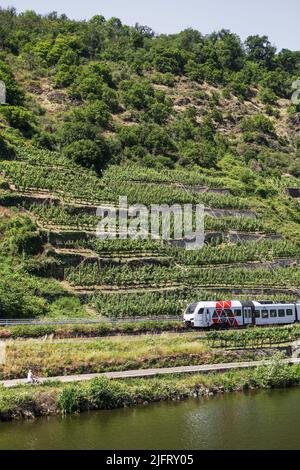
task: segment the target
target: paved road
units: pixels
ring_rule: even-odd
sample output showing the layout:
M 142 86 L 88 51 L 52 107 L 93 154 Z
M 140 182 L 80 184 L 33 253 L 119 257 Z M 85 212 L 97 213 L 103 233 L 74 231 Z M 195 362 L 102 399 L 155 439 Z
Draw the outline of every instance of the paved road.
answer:
M 255 361 L 251 362 L 228 363 L 222 364 L 213 364 L 194 366 L 185 366 L 169 368 L 163 368 L 125 371 L 117 372 L 110 372 L 94 374 L 88 374 L 39 378 L 40 383 L 47 382 L 59 382 L 66 383 L 86 381 L 90 380 L 94 378 L 104 376 L 113 379 L 121 379 L 136 378 L 151 377 L 159 375 L 176 374 L 196 373 L 225 372 L 231 370 L 238 370 L 257 367 L 266 364 L 270 364 L 270 361 Z M 26 379 L 16 379 L 12 380 L 0 381 L 0 384 L 4 385 L 7 389 L 18 385 L 22 385 L 26 384 Z M 285 359 L 280 362 L 283 364 L 300 364 L 300 359 L 291 359 Z

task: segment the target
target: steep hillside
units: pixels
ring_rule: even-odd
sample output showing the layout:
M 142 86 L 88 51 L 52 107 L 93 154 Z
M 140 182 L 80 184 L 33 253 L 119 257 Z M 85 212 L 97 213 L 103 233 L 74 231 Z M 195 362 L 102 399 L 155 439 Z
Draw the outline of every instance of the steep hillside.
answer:
M 18 16 L 13 10 L 0 10 L 0 77 L 7 87 L 7 104 L 0 106 L 0 193 L 1 217 L 0 236 L 1 260 L 0 317 L 160 317 L 180 315 L 186 303 L 196 299 L 244 297 L 293 300 L 299 296 L 300 216 L 300 107 L 291 101 L 292 85 L 300 71 L 300 53 L 285 50 L 278 53 L 266 37 L 252 36 L 243 44 L 235 34 L 223 31 L 204 37 L 197 31 L 187 30 L 172 36 L 156 36 L 149 27 L 127 27 L 115 18 L 107 21 L 98 15 L 87 22 L 77 22 L 51 14 L 44 18 L 30 11 Z M 204 248 L 189 252 L 180 247 L 180 240 L 165 242 L 150 240 L 101 240 L 96 238 L 96 207 L 102 203 L 117 203 L 119 196 L 127 196 L 129 204 L 203 203 L 206 212 L 205 221 L 206 243 Z M 7 287 L 12 282 L 17 295 L 9 295 Z

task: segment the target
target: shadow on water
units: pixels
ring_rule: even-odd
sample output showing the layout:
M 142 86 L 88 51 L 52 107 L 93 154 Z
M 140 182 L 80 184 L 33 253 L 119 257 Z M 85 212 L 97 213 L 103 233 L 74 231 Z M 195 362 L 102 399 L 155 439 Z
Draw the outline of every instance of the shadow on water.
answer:
M 43 418 L 32 421 L 0 423 L 0 449 L 168 449 L 188 449 L 300 449 L 300 387 L 296 389 L 228 394 L 207 399 L 193 400 L 177 403 L 172 402 L 155 404 L 147 406 L 108 411 L 91 412 L 76 416 Z

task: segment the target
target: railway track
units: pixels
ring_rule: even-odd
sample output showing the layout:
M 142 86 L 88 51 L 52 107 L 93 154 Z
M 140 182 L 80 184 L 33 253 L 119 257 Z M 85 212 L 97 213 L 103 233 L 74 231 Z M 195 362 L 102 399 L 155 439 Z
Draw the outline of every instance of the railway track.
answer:
M 140 318 L 115 318 L 111 319 L 107 318 L 99 319 L 77 319 L 55 320 L 40 321 L 31 319 L 0 319 L 0 326 L 16 326 L 21 325 L 44 326 L 67 325 L 88 325 L 119 324 L 136 323 L 140 323 L 152 321 L 155 322 L 159 321 L 174 322 L 183 321 L 182 317 L 145 317 L 147 318 L 142 317 Z
M 142 317 L 143 318 L 116 318 L 108 319 L 110 318 L 96 319 L 77 319 L 57 320 L 41 321 L 29 319 L 11 320 L 13 319 L 0 319 L 0 327 L 27 326 L 61 326 L 84 325 L 103 325 L 107 324 L 111 325 L 134 324 L 149 322 L 157 323 L 158 322 L 168 322 L 170 323 L 183 322 L 183 317 L 150 317 L 146 318 Z M 176 331 L 177 334 L 182 334 L 194 332 L 195 333 L 206 333 L 215 329 L 213 328 L 199 328 L 195 329 L 187 327 L 187 328 L 180 331 Z M 223 331 L 244 331 L 253 328 L 252 324 L 247 326 L 240 326 L 236 328 L 224 328 Z M 256 328 L 262 329 L 275 328 L 283 328 L 288 325 L 282 324 L 277 325 L 256 325 Z M 294 324 L 299 324 L 300 322 L 296 322 Z M 131 334 L 137 334 L 135 332 Z

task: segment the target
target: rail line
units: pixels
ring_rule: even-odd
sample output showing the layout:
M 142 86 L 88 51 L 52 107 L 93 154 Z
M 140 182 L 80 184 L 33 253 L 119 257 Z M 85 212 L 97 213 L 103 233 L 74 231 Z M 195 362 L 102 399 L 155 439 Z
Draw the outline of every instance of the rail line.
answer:
M 76 319 L 56 320 L 52 320 L 40 321 L 32 319 L 0 319 L 0 326 L 6 326 L 29 325 L 40 326 L 63 325 L 87 325 L 116 324 L 136 323 L 164 321 L 169 322 L 174 322 L 183 321 L 182 316 L 178 317 L 149 317 L 127 318 L 119 318 L 87 319 Z

